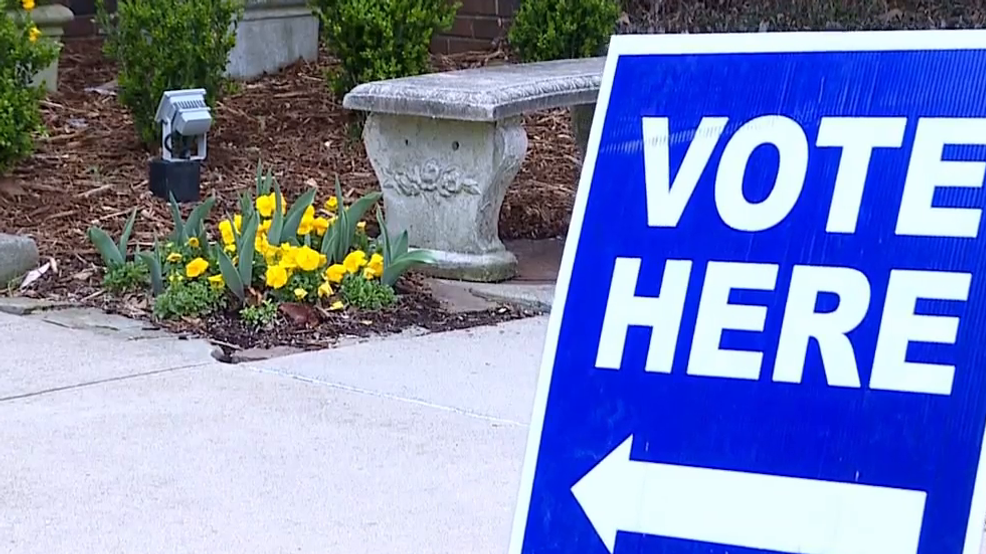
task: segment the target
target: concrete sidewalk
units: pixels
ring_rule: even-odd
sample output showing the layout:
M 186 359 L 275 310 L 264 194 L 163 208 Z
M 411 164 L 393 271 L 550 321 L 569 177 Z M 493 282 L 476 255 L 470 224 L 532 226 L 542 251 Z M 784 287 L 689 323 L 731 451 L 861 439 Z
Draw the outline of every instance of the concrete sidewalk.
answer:
M 368 343 L 233 367 L 214 363 L 200 344 L 170 340 L 124 341 L 0 314 L 0 467 L 0 551 L 12 553 L 287 553 L 505 553 L 547 318 L 524 319 L 495 327 Z

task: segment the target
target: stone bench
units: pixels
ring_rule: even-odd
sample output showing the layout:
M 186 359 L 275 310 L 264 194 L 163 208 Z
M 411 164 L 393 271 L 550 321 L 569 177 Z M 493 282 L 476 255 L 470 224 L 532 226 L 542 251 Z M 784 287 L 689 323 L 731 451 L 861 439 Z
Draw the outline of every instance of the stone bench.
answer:
M 526 156 L 528 141 L 521 117 L 527 112 L 570 106 L 577 141 L 583 155 L 605 61 L 605 57 L 495 66 L 372 82 L 360 85 L 344 96 L 344 108 L 368 112 L 363 134 L 366 151 L 382 189 L 387 228 L 392 234 L 408 230 L 412 246 L 434 250 L 438 262 L 426 270 L 433 275 L 469 281 L 501 281 L 516 275 L 517 258 L 505 248 L 498 235 L 499 214 L 506 192 Z

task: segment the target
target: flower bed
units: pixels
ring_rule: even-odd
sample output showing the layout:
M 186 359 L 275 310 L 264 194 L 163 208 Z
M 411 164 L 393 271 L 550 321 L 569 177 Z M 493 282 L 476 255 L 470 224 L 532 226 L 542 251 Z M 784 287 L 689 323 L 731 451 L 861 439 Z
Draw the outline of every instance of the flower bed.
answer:
M 119 101 L 111 81 L 117 73 L 114 63 L 103 55 L 101 39 L 67 40 L 61 57 L 60 88 L 41 103 L 48 134 L 38 140 L 36 152 L 0 179 L 0 232 L 25 235 L 36 240 L 44 263 L 52 262 L 51 269 L 24 290 L 9 289 L 1 293 L 30 296 L 46 301 L 91 306 L 139 319 L 184 335 L 205 337 L 230 349 L 287 345 L 307 349 L 326 348 L 343 337 L 388 334 L 409 329 L 442 331 L 498 322 L 527 315 L 505 306 L 466 312 L 449 309 L 432 295 L 429 282 L 413 270 L 403 274 L 392 287 L 397 299 L 391 306 L 368 312 L 350 306 L 334 311 L 326 298 L 311 303 L 280 302 L 275 324 L 260 328 L 241 316 L 235 302 L 227 297 L 227 306 L 202 317 L 163 318 L 154 313 L 155 296 L 146 287 L 120 291 L 104 286 L 104 263 L 87 238 L 87 230 L 95 224 L 118 241 L 130 214 L 137 208 L 136 223 L 131 226 L 130 249 L 152 250 L 155 239 L 162 248 L 173 231 L 174 220 L 169 203 L 151 195 L 147 185 L 147 152 L 134 135 L 132 120 Z M 242 212 L 238 198 L 245 189 L 255 190 L 257 160 L 274 169 L 283 195 L 293 203 L 311 188 L 318 187 L 314 217 L 329 217 L 322 211 L 329 196 L 334 196 L 334 175 L 340 176 L 345 204 L 380 189 L 358 138 L 346 128 L 347 114 L 331 97 L 322 77 L 334 62 L 323 53 L 317 62 L 301 62 L 277 74 L 243 84 L 215 107 L 216 124 L 210 133 L 209 154 L 202 167 L 202 198 L 216 198 L 205 222 L 215 242 L 222 242 L 220 222 Z M 577 180 L 577 153 L 566 113 L 557 110 L 528 116 L 525 124 L 531 141 L 530 152 L 505 201 L 499 222 L 502 239 L 549 238 L 564 234 Z M 435 71 L 467 67 L 498 61 L 496 53 L 435 57 Z M 369 240 L 379 235 L 374 206 L 362 218 Z M 193 206 L 181 206 L 184 218 Z M 308 307 L 301 313 L 294 313 L 300 304 Z
M 317 188 L 311 188 L 292 203 L 285 198 L 271 172 L 258 167 L 254 190 L 240 194 L 238 213 L 224 215 L 213 228 L 205 224 L 215 204 L 215 197 L 200 203 L 185 218 L 178 203 L 171 199 L 173 231 L 149 250 L 130 250 L 129 244 L 138 212 L 133 209 L 118 240 L 96 226 L 89 227 L 88 236 L 104 262 L 103 288 L 120 298 L 135 294 L 146 296 L 157 319 L 174 321 L 201 320 L 221 314 L 259 333 L 273 329 L 282 315 L 303 327 L 318 323 L 327 313 L 348 310 L 367 318 L 398 303 L 395 285 L 410 268 L 433 261 L 428 250 L 410 250 L 407 231 L 396 237 L 389 236 L 377 204 L 380 192 L 367 193 L 347 206 L 337 179 L 334 193 L 318 205 Z M 368 236 L 363 216 L 375 207 L 380 234 L 375 237 Z

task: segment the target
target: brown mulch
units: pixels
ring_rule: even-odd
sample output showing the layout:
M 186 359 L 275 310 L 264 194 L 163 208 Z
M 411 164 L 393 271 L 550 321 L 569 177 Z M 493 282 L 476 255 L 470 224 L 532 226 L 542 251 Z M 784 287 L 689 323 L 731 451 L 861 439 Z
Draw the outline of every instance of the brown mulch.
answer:
M 36 154 L 0 181 L 0 232 L 27 234 L 36 239 L 43 254 L 61 258 L 90 250 L 83 233 L 94 223 L 117 235 L 131 208 L 141 208 L 135 239 L 145 241 L 171 227 L 167 204 L 151 196 L 147 188 L 147 161 L 152 157 L 137 140 L 130 117 L 114 96 L 94 90 L 115 79 L 115 65 L 102 56 L 99 39 L 68 40 L 60 59 L 59 89 L 42 106 L 49 136 L 40 140 Z M 235 209 L 237 192 L 252 186 L 258 159 L 273 167 L 285 194 L 292 199 L 315 183 L 320 187 L 319 199 L 331 191 L 337 174 L 348 198 L 379 187 L 361 142 L 346 123 L 352 117 L 328 92 L 322 75 L 330 63 L 324 54 L 317 63 L 298 63 L 274 75 L 238 85 L 241 90 L 224 98 L 214 111 L 215 123 L 209 136 L 208 157 L 203 165 L 202 196 L 218 195 L 217 213 Z M 526 124 L 529 140 L 529 153 L 505 200 L 500 219 L 500 233 L 503 238 L 545 238 L 565 235 L 578 176 L 577 155 L 565 109 L 528 115 Z M 434 65 L 437 71 L 505 62 L 505 55 L 492 52 L 435 57 Z
M 36 154 L 0 179 L 0 232 L 28 235 L 37 241 L 43 260 L 56 259 L 58 271 L 51 271 L 34 284 L 28 294 L 100 304 L 111 311 L 142 312 L 141 301 L 121 302 L 100 296 L 99 261 L 84 232 L 93 224 L 118 237 L 127 215 L 135 207 L 140 210 L 132 241 L 146 247 L 172 229 L 168 205 L 148 192 L 146 162 L 153 156 L 138 142 L 129 114 L 103 86 L 116 78 L 114 63 L 102 56 L 100 39 L 67 40 L 60 59 L 58 91 L 49 95 L 42 108 L 49 135 L 39 140 Z M 213 112 L 216 121 L 209 136 L 209 152 L 202 171 L 202 196 L 217 195 L 216 215 L 235 212 L 238 192 L 252 186 L 258 158 L 272 168 L 289 200 L 313 184 L 320 186 L 319 200 L 331 192 L 337 174 L 348 199 L 378 188 L 362 144 L 347 122 L 352 118 L 329 93 L 322 75 L 331 61 L 324 53 L 315 64 L 300 62 L 276 74 L 239 84 L 239 90 L 223 99 Z M 577 154 L 565 109 L 527 115 L 528 155 L 500 211 L 500 232 L 503 239 L 562 237 L 566 232 L 577 181 Z M 286 330 L 310 337 L 323 332 L 359 334 L 359 330 L 392 331 L 415 323 L 438 330 L 521 316 L 506 309 L 467 315 L 446 314 L 413 277 L 402 282 L 401 302 L 389 314 L 348 324 L 336 314 L 324 319 L 318 332 L 304 326 Z M 434 68 L 438 71 L 506 62 L 506 56 L 498 51 L 434 57 Z M 227 338 L 229 342 L 253 345 L 262 340 L 256 332 L 243 331 Z M 224 333 L 230 326 L 196 322 L 181 322 L 187 329 L 202 325 L 210 333 Z M 298 342 L 288 337 L 273 337 L 277 344 Z M 375 235 L 376 225 L 370 220 L 367 231 Z

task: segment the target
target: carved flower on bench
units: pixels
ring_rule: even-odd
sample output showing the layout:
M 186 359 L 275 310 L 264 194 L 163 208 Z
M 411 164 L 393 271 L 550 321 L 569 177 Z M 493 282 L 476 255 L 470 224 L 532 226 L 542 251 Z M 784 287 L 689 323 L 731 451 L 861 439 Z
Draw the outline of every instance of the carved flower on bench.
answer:
M 422 164 L 386 171 L 387 177 L 386 182 L 382 184 L 383 188 L 395 189 L 400 193 L 407 196 L 416 196 L 424 194 L 437 192 L 440 196 L 447 198 L 462 193 L 480 195 L 478 182 L 474 179 L 462 176 L 462 172 L 458 167 L 452 166 L 442 167 L 436 160 L 427 160 Z

